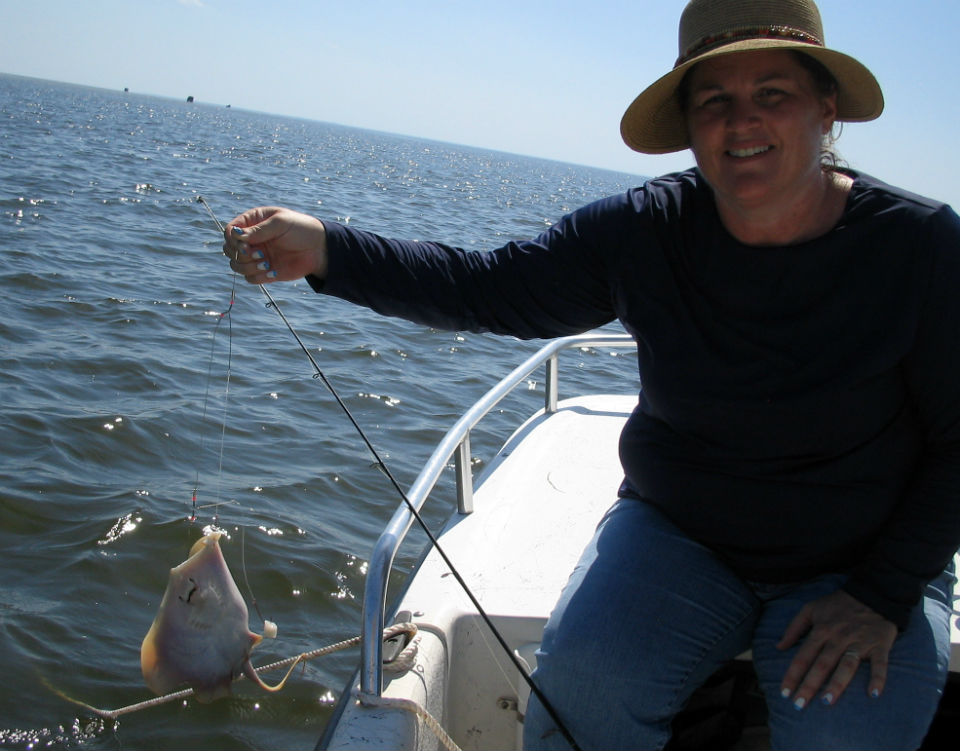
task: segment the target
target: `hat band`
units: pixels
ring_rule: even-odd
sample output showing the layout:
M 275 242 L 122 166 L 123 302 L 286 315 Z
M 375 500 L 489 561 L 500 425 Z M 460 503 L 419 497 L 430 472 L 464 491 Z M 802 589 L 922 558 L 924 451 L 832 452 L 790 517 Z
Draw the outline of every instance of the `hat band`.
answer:
M 824 46 L 822 41 L 809 33 L 794 28 L 783 26 L 760 26 L 740 28 L 706 37 L 697 42 L 678 58 L 674 66 L 676 68 L 697 56 L 718 47 L 737 41 L 750 38 L 761 39 L 787 39 L 820 47 Z

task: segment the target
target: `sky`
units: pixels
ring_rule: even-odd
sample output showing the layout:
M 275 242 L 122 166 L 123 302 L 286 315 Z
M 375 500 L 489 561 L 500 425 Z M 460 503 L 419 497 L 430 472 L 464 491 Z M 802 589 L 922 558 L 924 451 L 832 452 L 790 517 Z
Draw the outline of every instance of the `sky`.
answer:
M 677 22 L 686 0 L 299 0 L 0 0 L 0 72 L 181 99 L 191 94 L 198 101 L 482 147 L 651 176 L 690 167 L 691 152 L 654 156 L 632 153 L 619 138 L 619 122 L 625 108 L 642 89 L 669 70 L 677 54 Z M 956 0 L 819 0 L 828 46 L 853 55 L 873 71 L 885 92 L 886 111 L 876 122 L 847 124 L 837 145 L 848 164 L 894 185 L 960 206 L 958 130 L 960 123 L 960 2 Z

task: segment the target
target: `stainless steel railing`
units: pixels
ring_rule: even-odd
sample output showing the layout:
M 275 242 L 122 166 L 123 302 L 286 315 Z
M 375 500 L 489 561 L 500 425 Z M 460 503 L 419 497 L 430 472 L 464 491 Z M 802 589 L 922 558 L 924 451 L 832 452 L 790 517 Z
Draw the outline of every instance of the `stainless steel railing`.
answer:
M 566 349 L 588 347 L 623 347 L 636 346 L 628 334 L 598 334 L 572 336 L 551 341 L 507 375 L 466 411 L 442 439 L 408 491 L 407 497 L 418 513 L 453 455 L 455 461 L 458 513 L 467 514 L 473 512 L 473 489 L 471 465 L 470 432 L 490 410 L 539 367 L 545 365 L 546 371 L 544 408 L 547 413 L 556 412 L 558 399 L 558 353 Z M 397 551 L 415 519 L 405 503 L 401 503 L 375 545 L 368 565 L 362 610 L 361 693 L 380 696 L 382 689 L 382 642 L 389 575 Z

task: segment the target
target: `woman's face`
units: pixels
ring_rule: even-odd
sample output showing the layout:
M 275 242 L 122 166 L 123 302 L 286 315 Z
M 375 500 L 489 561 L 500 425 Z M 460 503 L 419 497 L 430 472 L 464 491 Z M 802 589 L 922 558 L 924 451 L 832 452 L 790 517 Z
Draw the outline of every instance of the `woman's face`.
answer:
M 820 155 L 823 136 L 829 131 L 836 117 L 836 95 L 823 96 L 816 88 L 812 76 L 787 50 L 735 52 L 696 64 L 688 75 L 688 94 L 685 111 L 691 146 L 701 171 L 711 186 L 721 207 L 743 210 L 787 207 L 805 191 L 817 187 L 821 178 Z

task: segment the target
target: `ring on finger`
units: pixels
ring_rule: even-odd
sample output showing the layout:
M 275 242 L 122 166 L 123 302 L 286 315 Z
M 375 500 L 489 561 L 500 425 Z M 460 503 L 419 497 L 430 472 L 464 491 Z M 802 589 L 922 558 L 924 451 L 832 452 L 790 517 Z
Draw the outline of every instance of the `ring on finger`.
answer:
M 861 659 L 859 652 L 855 649 L 848 649 L 843 653 L 842 657 L 844 658 L 849 657 L 859 662 Z

